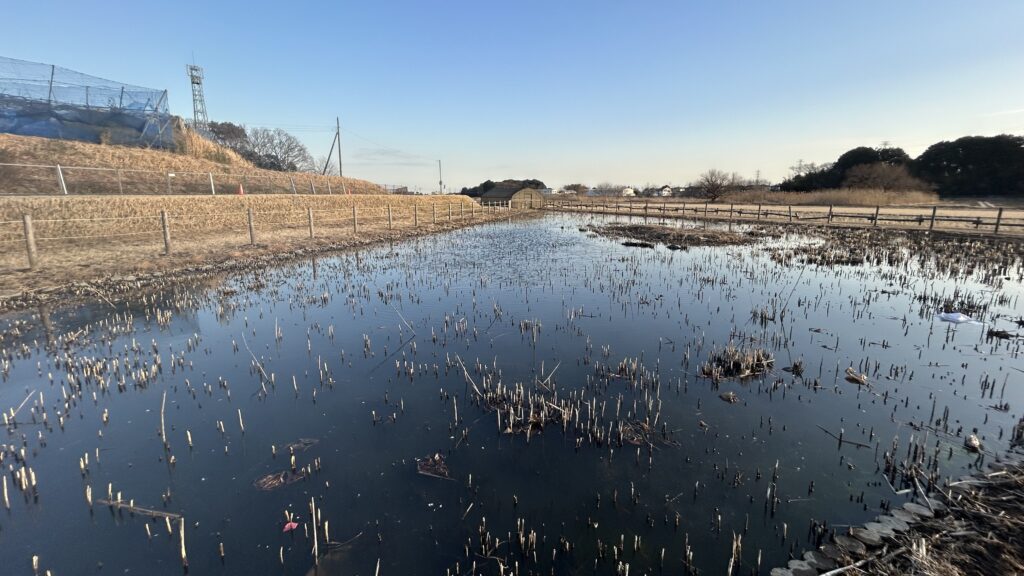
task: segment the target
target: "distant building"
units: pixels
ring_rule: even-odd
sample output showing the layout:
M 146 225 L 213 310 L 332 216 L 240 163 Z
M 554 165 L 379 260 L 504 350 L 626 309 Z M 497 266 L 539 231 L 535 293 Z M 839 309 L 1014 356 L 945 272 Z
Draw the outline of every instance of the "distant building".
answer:
M 511 202 L 512 208 L 539 208 L 543 206 L 544 202 L 544 197 L 539 189 L 529 188 L 521 188 L 510 186 L 504 186 L 500 184 L 492 188 L 481 194 L 480 198 L 481 204 L 502 203 L 506 203 Z
M 624 187 L 621 191 L 621 197 L 635 197 L 636 193 L 635 189 L 631 187 Z
M 665 185 L 658 190 L 658 195 L 662 197 L 671 197 L 673 194 L 673 189 L 670 185 Z

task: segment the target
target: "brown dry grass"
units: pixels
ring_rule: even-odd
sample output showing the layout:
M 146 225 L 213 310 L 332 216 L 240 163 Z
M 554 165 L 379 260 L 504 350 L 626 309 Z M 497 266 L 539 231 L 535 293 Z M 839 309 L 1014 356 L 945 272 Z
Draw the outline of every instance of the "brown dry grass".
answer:
M 189 266 L 229 263 L 236 260 L 313 248 L 317 249 L 363 245 L 370 242 L 414 236 L 508 217 L 508 212 L 486 213 L 466 196 L 401 196 L 379 195 L 343 196 L 282 195 L 278 196 L 208 197 L 34 197 L 0 198 L 0 298 L 31 290 L 60 286 L 76 281 L 95 281 L 114 275 L 172 272 Z M 39 270 L 28 270 L 20 214 L 32 213 L 40 261 Z M 173 254 L 164 257 L 159 210 L 168 210 Z M 253 208 L 256 246 L 249 245 L 247 211 Z M 309 239 L 307 208 L 313 208 L 315 239 Z M 352 206 L 358 210 L 358 231 L 352 230 Z M 388 223 L 388 205 L 391 209 L 391 227 Z
M 388 205 L 392 206 L 392 219 L 413 219 L 412 210 L 418 206 L 420 222 L 432 219 L 435 205 L 440 219 L 446 219 L 450 204 L 455 217 L 478 206 L 466 196 L 324 195 L 294 195 L 198 196 L 118 196 L 0 197 L 0 242 L 15 244 L 23 240 L 21 219 L 24 213 L 33 216 L 35 233 L 38 239 L 96 237 L 118 238 L 127 235 L 160 235 L 160 211 L 168 212 L 172 235 L 199 232 L 239 231 L 247 229 L 247 209 L 253 209 L 255 226 L 260 229 L 287 224 L 302 225 L 307 224 L 307 208 L 313 208 L 315 223 L 351 223 L 352 207 L 356 207 L 359 220 L 386 218 Z
M 320 193 L 326 193 L 329 188 L 338 195 L 343 189 L 341 177 L 302 173 L 284 173 L 256 168 L 233 151 L 214 144 L 189 131 L 185 131 L 175 138 L 182 150 L 175 152 L 34 137 L 0 134 L 0 162 L 51 166 L 59 164 L 63 167 L 67 187 L 72 194 L 118 193 L 123 189 L 126 194 L 166 194 L 169 186 L 167 173 L 175 173 L 170 182 L 173 194 L 210 194 L 209 173 L 214 175 L 218 193 L 235 193 L 242 184 L 248 193 L 290 193 L 293 178 L 299 193 L 308 192 L 311 184 Z M 40 168 L 4 167 L 0 178 L 0 194 L 54 194 L 59 193 L 55 170 Z M 378 185 L 364 180 L 344 178 L 345 190 L 355 194 L 378 194 L 384 190 Z M 119 181 L 117 172 L 78 169 L 74 167 L 122 170 Z
M 783 205 L 885 206 L 908 205 L 933 205 L 941 202 L 936 192 L 916 191 L 896 191 L 876 189 L 834 189 L 809 192 L 775 192 L 771 191 L 759 192 L 754 191 L 729 193 L 719 203 L 723 202 Z

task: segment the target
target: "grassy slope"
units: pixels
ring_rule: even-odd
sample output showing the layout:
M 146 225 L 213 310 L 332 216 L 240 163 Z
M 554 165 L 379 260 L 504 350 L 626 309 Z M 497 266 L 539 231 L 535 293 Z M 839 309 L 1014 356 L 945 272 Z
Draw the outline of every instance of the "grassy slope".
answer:
M 91 167 L 178 173 L 183 191 L 193 191 L 186 186 L 193 183 L 196 194 L 209 190 L 206 173 L 229 174 L 237 177 L 218 178 L 218 187 L 227 190 L 236 190 L 244 175 L 246 183 L 277 182 L 280 191 L 288 190 L 290 174 L 258 169 L 234 152 L 204 139 L 184 129 L 176 137 L 180 152 L 174 152 L 35 137 L 0 134 L 0 163 L 59 165 L 67 167 Z M 0 192 L 28 194 L 39 193 L 41 175 L 30 170 L 0 167 Z M 69 169 L 64 172 L 70 190 L 78 184 L 83 190 L 118 192 L 116 174 Z M 308 190 L 310 180 L 318 189 L 326 191 L 329 183 L 339 193 L 342 189 L 342 178 L 316 175 L 295 174 L 299 187 Z M 160 175 L 153 175 L 151 183 L 142 175 L 124 174 L 130 186 L 138 186 L 149 194 L 148 186 L 161 191 L 166 180 Z M 370 194 L 383 192 L 380 186 L 364 180 L 345 178 L 346 187 L 350 193 Z M 197 174 L 191 180 L 183 176 L 191 173 Z M 50 176 L 45 184 L 52 185 Z

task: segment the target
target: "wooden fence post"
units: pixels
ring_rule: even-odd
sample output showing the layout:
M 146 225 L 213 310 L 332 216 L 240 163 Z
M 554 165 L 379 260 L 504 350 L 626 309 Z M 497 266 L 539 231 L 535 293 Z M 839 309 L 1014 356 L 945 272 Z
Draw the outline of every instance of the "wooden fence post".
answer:
M 792 207 L 790 204 L 788 207 L 787 205 L 788 213 L 788 218 L 789 222 L 793 222 L 793 214 Z
M 167 175 L 167 191 L 168 195 L 172 195 L 173 194 L 172 187 L 172 183 L 173 173 L 168 172 Z
M 353 233 L 357 233 L 358 231 L 357 208 L 354 204 L 352 208 L 353 229 Z
M 388 228 L 389 230 L 393 229 L 392 209 L 390 203 L 387 207 L 388 223 Z
M 59 185 L 63 195 L 68 195 L 68 191 L 67 188 L 62 169 L 62 168 L 59 164 L 56 166 L 57 172 Z
M 757 206 L 757 211 L 756 220 L 760 220 L 761 216 L 761 212 L 762 206 L 763 205 L 759 204 Z
M 707 202 L 705 202 L 704 211 L 704 218 L 707 219 L 708 215 L 708 209 L 709 203 Z
M 1003 212 L 1003 208 L 999 208 L 998 211 L 994 228 L 994 234 L 998 235 L 1001 223 Z
M 31 215 L 27 214 L 23 215 L 24 232 L 26 244 L 27 254 L 30 269 L 35 270 L 38 264 L 37 251 Z
M 452 220 L 452 205 L 449 201 L 448 206 L 448 221 L 451 222 Z
M 213 176 L 211 171 L 210 173 L 208 173 L 211 195 L 215 195 L 216 191 Z
M 464 203 L 460 203 L 460 220 L 463 220 L 465 217 L 465 205 Z
M 162 231 L 164 244 L 164 254 L 168 256 L 171 252 L 171 242 L 169 224 L 168 216 L 166 210 L 161 210 L 160 214 Z
M 308 180 L 311 192 L 311 194 L 315 195 L 316 193 L 315 187 L 313 182 L 311 176 L 308 176 Z
M 833 206 L 829 204 L 829 209 L 827 219 L 827 223 L 831 224 L 833 220 Z
M 436 212 L 437 212 L 436 208 L 436 204 L 435 202 L 432 206 L 433 224 L 435 224 L 436 226 L 437 220 L 437 216 Z
M 313 209 L 308 206 L 307 211 L 309 234 L 310 239 L 314 239 L 314 222 Z
M 255 237 L 253 216 L 253 212 L 252 208 L 247 208 L 248 232 L 249 230 L 250 244 L 255 246 Z
M 929 229 L 929 231 L 933 230 L 936 218 L 937 206 L 933 206 L 933 208 L 931 214 Z
M 873 226 L 878 226 L 878 221 L 880 206 L 876 205 L 876 209 L 873 218 Z
M 418 204 L 414 204 L 414 215 L 413 213 L 414 219 L 414 228 L 419 226 L 418 225 Z
M 297 194 L 296 186 L 295 185 L 294 178 L 290 176 L 289 178 L 292 191 L 293 194 Z
M 117 182 L 118 180 L 119 194 L 123 194 L 123 185 L 121 172 L 120 168 L 116 170 Z

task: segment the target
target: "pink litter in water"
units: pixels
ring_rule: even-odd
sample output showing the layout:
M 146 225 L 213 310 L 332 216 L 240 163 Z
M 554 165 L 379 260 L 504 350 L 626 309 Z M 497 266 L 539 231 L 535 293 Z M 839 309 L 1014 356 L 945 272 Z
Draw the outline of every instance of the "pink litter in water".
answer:
M 298 523 L 294 522 L 287 522 L 284 527 L 283 532 L 288 532 L 294 530 L 299 527 Z

